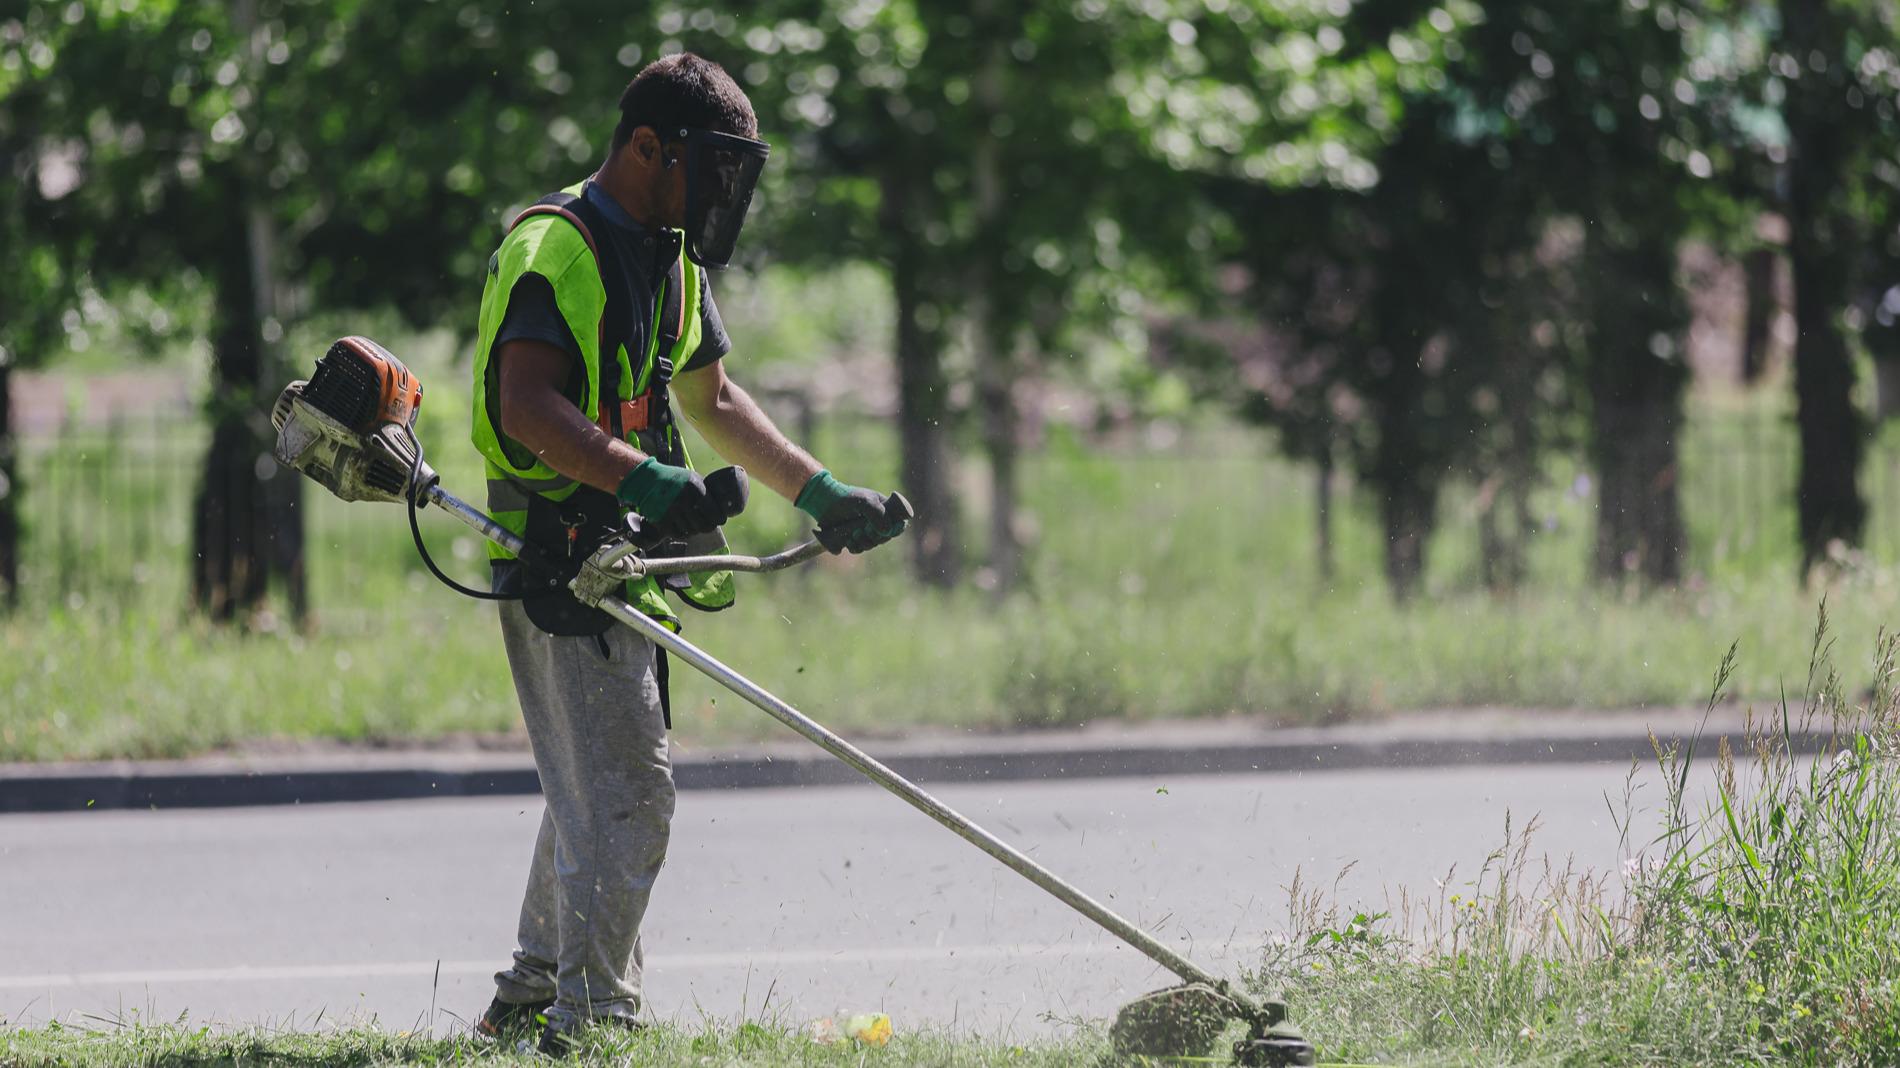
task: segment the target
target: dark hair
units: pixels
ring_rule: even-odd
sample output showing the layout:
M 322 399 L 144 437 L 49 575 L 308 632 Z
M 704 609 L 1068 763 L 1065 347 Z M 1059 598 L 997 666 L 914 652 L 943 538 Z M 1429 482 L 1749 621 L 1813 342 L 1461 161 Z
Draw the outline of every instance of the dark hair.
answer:
M 757 138 L 757 121 L 748 98 L 721 66 L 691 53 L 680 53 L 661 58 L 644 67 L 630 82 L 619 100 L 621 117 L 615 129 L 611 146 L 614 151 L 625 145 L 639 126 L 652 126 L 664 141 L 672 140 L 679 128 L 700 128 L 752 138 Z

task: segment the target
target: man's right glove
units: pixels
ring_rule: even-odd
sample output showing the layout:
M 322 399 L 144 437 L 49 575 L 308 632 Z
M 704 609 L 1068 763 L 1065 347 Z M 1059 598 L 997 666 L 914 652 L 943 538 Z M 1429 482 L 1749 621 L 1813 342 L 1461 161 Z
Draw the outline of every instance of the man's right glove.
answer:
M 895 498 L 887 499 L 870 490 L 842 484 L 826 470 L 821 470 L 805 484 L 794 504 L 820 524 L 814 535 L 833 554 L 846 550 L 855 553 L 863 553 L 898 536 L 906 529 L 908 513 L 895 511 Z
M 683 538 L 710 532 L 720 527 L 729 516 L 724 506 L 710 493 L 701 477 L 687 468 L 664 464 L 650 456 L 631 471 L 619 485 L 616 495 L 621 503 L 640 516 L 657 536 L 666 539 Z

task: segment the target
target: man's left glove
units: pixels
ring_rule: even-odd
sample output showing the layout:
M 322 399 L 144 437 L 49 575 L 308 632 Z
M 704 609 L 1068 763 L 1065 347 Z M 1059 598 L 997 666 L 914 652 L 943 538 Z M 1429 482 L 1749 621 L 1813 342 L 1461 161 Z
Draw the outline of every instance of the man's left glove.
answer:
M 835 554 L 847 550 L 853 553 L 865 552 L 900 535 L 907 527 L 907 513 L 896 510 L 893 498 L 885 498 L 870 490 L 851 486 L 838 481 L 826 470 L 821 470 L 806 483 L 795 501 L 795 506 L 820 524 L 814 536 L 826 549 Z

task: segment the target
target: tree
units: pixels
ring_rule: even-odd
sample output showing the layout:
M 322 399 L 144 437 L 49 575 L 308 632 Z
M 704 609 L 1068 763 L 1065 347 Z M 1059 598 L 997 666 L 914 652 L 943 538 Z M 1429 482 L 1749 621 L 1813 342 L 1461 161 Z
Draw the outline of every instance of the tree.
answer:
M 35 221 L 44 215 L 48 188 L 57 191 L 64 179 L 57 159 L 44 162 L 38 146 L 46 126 L 44 84 L 48 76 L 47 56 L 35 49 L 35 24 L 49 18 L 49 11 L 34 9 L 22 20 L 0 21 L 0 121 L 0 179 L 12 193 L 0 197 L 0 245 L 10 252 L 0 259 L 0 291 L 8 295 L 0 304 L 0 608 L 16 606 L 19 598 L 22 525 L 21 506 L 27 492 L 17 462 L 16 432 L 12 424 L 12 376 L 16 369 L 39 365 L 64 342 L 60 314 L 75 297 L 68 265 L 73 248 L 32 242 Z
M 964 564 L 951 436 L 956 421 L 945 354 L 953 338 L 964 283 L 952 234 L 963 177 L 958 131 L 943 128 L 957 120 L 942 96 L 951 63 L 950 31 L 926 21 L 936 10 L 912 3 L 846 8 L 813 0 L 799 0 L 756 9 L 746 21 L 727 19 L 681 35 L 679 43 L 725 63 L 747 88 L 775 153 L 755 229 L 777 263 L 829 265 L 850 257 L 880 264 L 888 272 L 895 309 L 893 345 L 898 371 L 900 470 L 903 488 L 918 512 L 909 537 L 914 572 L 921 583 L 947 588 L 961 580 Z M 690 23 L 682 9 L 661 13 L 661 25 Z
M 875 7 L 812 2 L 768 6 L 747 23 L 708 24 L 706 50 L 740 71 L 770 125 L 788 135 L 787 177 L 779 177 L 774 248 L 787 261 L 859 256 L 887 266 L 894 287 L 904 484 L 919 509 L 914 557 L 921 579 L 944 586 L 955 581 L 960 567 L 948 432 L 953 418 L 945 350 L 963 327 L 973 353 L 976 421 L 990 473 L 989 574 L 1001 591 L 1018 585 L 1022 571 L 1016 491 L 1023 385 L 1042 374 L 1042 365 L 1109 318 L 1076 298 L 1122 266 L 1122 238 L 1151 235 L 1118 226 L 1116 210 L 1127 188 L 1178 180 L 1149 153 L 1115 81 L 1132 66 L 1157 67 L 1169 26 L 1122 4 L 900 2 Z M 1179 242 L 1178 228 L 1154 230 L 1153 241 Z
M 1495 70 L 1496 103 L 1507 115 L 1524 97 L 1516 155 L 1544 195 L 1542 217 L 1579 219 L 1584 231 L 1575 266 L 1581 277 L 1574 317 L 1583 327 L 1577 365 L 1589 420 L 1589 453 L 1595 470 L 1598 508 L 1594 560 L 1598 578 L 1615 583 L 1635 574 L 1655 586 L 1678 581 L 1686 539 L 1679 501 L 1678 439 L 1689 372 L 1684 357 L 1689 316 L 1676 275 L 1678 254 L 1697 209 L 1697 184 L 1714 175 L 1697 94 L 1686 79 L 1687 38 L 1700 24 L 1686 9 L 1665 18 L 1620 4 L 1509 5 L 1477 33 Z
M 260 604 L 272 573 L 288 578 L 296 606 L 301 544 L 297 480 L 271 463 L 265 411 L 290 370 L 268 353 L 283 332 L 286 298 L 336 309 L 392 305 L 419 322 L 453 307 L 466 319 L 487 253 L 499 233 L 499 208 L 529 190 L 571 182 L 573 169 L 602 151 L 566 113 L 575 79 L 563 71 L 550 43 L 584 40 L 618 10 L 601 3 L 530 12 L 487 0 L 404 9 L 364 2 L 241 0 L 235 6 L 154 4 L 31 8 L 19 32 L 39 77 L 9 86 L 7 110 L 39 119 L 24 135 L 18 172 L 57 157 L 75 173 L 71 186 L 26 215 L 18 249 L 35 263 L 53 256 L 59 277 L 48 293 L 70 297 L 80 286 L 164 288 L 193 277 L 212 295 L 213 386 L 206 408 L 214 430 L 194 511 L 195 602 L 215 620 L 241 619 Z M 609 114 L 614 96 L 603 90 L 586 104 L 589 117 Z
M 1400 73 L 1368 127 L 1384 134 L 1365 155 L 1378 181 L 1363 193 L 1321 191 L 1293 198 L 1283 211 L 1257 203 L 1250 214 L 1264 222 L 1253 261 L 1270 321 L 1294 324 L 1310 384 L 1270 416 L 1285 425 L 1359 412 L 1346 434 L 1363 478 L 1377 488 L 1386 534 L 1388 579 L 1401 597 L 1416 585 L 1442 479 L 1471 471 L 1480 483 L 1486 581 L 1502 588 L 1522 576 L 1529 494 L 1543 450 L 1566 439 L 1569 411 L 1585 411 L 1599 494 L 1596 570 L 1618 580 L 1631 570 L 1664 585 L 1678 576 L 1683 538 L 1677 497 L 1676 440 L 1687 373 L 1680 356 L 1687 319 L 1673 274 L 1678 245 L 1696 212 L 1691 177 L 1706 177 L 1714 165 L 1696 144 L 1701 115 L 1679 81 L 1691 18 L 1614 4 L 1491 4 L 1461 20 L 1390 2 L 1354 12 L 1389 20 L 1337 35 L 1363 49 L 1389 34 L 1392 50 L 1432 60 L 1409 78 Z
M 1855 375 L 1845 317 L 1859 298 L 1857 274 L 1865 259 L 1842 250 L 1863 249 L 1868 244 L 1865 191 L 1882 147 L 1890 144 L 1897 88 L 1892 70 L 1895 15 L 1891 5 L 1853 0 L 1780 0 L 1776 7 L 1780 25 L 1771 62 L 1772 81 L 1782 96 L 1781 114 L 1787 130 L 1786 207 L 1790 229 L 1788 248 L 1794 283 L 1796 421 L 1802 450 L 1796 497 L 1804 572 L 1828 557 L 1834 544 L 1858 545 L 1866 521 L 1867 503 L 1857 483 L 1865 442 L 1865 420 L 1851 398 Z
M 1496 407 L 1496 328 L 1479 314 L 1491 272 L 1525 241 L 1520 186 L 1504 179 L 1477 138 L 1457 131 L 1461 101 L 1444 91 L 1444 75 L 1464 23 L 1448 9 L 1388 2 L 1354 10 L 1352 20 L 1282 28 L 1278 48 L 1243 52 L 1262 67 L 1250 76 L 1229 73 L 1231 83 L 1261 86 L 1258 121 L 1237 164 L 1242 183 L 1222 182 L 1215 195 L 1237 221 L 1234 255 L 1253 279 L 1246 293 L 1266 333 L 1283 339 L 1268 366 L 1242 372 L 1256 390 L 1246 410 L 1277 427 L 1296 454 L 1328 459 L 1338 447 L 1375 492 L 1385 536 L 1385 566 L 1389 587 L 1402 600 L 1417 591 L 1443 480 L 1475 464 L 1490 411 Z

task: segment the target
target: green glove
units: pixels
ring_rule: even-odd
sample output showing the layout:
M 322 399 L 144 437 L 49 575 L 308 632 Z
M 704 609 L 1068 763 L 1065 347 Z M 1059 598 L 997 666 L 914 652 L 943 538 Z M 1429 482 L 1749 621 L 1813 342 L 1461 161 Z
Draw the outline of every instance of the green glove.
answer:
M 818 522 L 817 538 L 832 554 L 846 550 L 861 554 L 896 537 L 906 529 L 907 520 L 891 512 L 891 502 L 873 491 L 844 484 L 833 477 L 828 470 L 821 470 L 804 485 L 794 505 Z
M 623 480 L 615 493 L 619 501 L 644 519 L 651 522 L 661 534 L 671 537 L 686 537 L 716 529 L 727 516 L 711 498 L 701 477 L 687 468 L 669 465 L 650 457 L 635 467 Z

